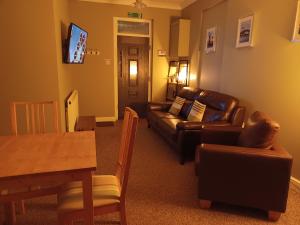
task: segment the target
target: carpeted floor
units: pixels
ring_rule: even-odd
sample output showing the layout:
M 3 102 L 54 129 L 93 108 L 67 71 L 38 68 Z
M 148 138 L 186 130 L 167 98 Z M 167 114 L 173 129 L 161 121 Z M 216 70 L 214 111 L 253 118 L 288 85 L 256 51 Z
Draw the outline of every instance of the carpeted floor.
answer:
M 197 194 L 197 179 L 194 175 L 193 162 L 186 163 L 183 167 L 179 164 L 177 155 L 152 129 L 148 129 L 146 125 L 146 121 L 141 120 L 139 125 L 130 175 L 127 197 L 127 217 L 129 225 L 225 225 L 229 224 L 248 225 L 264 224 L 295 225 L 300 224 L 300 190 L 291 184 L 289 196 L 287 212 L 283 214 L 277 223 L 273 223 L 266 220 L 266 213 L 259 210 L 244 208 L 218 203 L 214 203 L 211 209 L 207 210 L 202 210 L 198 207 Z M 117 156 L 121 123 L 113 127 L 100 127 L 96 129 L 98 169 L 97 173 L 104 174 L 109 174 L 114 173 L 115 164 Z M 56 225 L 57 222 L 55 209 L 56 205 L 56 200 L 55 196 L 40 198 L 26 201 L 26 207 L 27 211 L 26 215 L 18 216 L 18 224 L 27 225 Z M 96 218 L 96 225 L 118 224 L 119 219 L 118 214 L 113 214 Z M 0 223 L 3 219 L 3 211 L 1 208 L 0 217 Z

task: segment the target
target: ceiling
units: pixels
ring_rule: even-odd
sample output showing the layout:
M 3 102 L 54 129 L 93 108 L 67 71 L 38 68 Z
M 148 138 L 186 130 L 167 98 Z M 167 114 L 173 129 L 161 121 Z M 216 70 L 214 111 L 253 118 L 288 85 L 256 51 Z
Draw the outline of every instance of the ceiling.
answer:
M 142 0 L 147 6 L 148 7 L 163 8 L 180 10 L 197 1 L 198 0 Z M 131 5 L 136 1 L 134 0 L 78 0 L 81 1 L 93 2 L 104 3 L 116 4 L 127 5 Z

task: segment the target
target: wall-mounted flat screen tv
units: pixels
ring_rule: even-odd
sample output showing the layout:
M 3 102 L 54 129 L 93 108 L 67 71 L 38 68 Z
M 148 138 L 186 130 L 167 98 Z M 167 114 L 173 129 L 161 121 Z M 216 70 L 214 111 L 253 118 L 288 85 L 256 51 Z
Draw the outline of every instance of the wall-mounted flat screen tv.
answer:
M 73 23 L 71 23 L 69 27 L 69 32 L 67 42 L 67 46 L 66 63 L 75 64 L 82 64 L 84 61 L 86 48 L 88 33 L 84 30 L 78 26 Z

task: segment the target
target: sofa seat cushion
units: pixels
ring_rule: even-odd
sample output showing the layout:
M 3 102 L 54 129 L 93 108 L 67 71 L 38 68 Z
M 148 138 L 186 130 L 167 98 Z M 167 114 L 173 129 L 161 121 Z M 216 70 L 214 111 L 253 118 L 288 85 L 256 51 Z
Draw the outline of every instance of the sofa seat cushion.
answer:
M 179 118 L 170 119 L 164 118 L 162 118 L 159 122 L 159 128 L 160 128 L 162 133 L 167 136 L 172 138 L 172 139 L 176 140 L 177 134 L 177 132 L 176 127 L 177 123 L 184 121 L 183 120 Z

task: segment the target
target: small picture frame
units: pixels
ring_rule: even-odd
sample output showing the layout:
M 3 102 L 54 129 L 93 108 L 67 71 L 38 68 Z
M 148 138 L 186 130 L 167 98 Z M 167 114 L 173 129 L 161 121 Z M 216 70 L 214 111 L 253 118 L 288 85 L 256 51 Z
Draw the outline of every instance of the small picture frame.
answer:
M 294 27 L 292 39 L 291 41 L 294 42 L 300 42 L 300 0 L 298 0 L 296 14 Z
M 205 50 L 206 54 L 213 52 L 216 52 L 216 27 L 214 27 L 207 29 L 206 34 Z
M 237 39 L 236 42 L 236 48 L 247 47 L 252 47 L 253 43 L 252 44 L 253 29 L 254 15 L 252 15 L 250 16 L 238 19 Z

